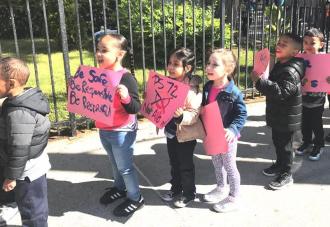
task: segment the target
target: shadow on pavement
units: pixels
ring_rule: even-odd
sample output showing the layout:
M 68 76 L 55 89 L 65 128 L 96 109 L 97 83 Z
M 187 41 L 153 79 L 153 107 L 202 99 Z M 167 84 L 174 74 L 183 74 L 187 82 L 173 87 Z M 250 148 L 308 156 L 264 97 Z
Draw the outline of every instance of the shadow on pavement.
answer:
M 103 179 L 111 179 L 111 167 L 107 155 L 103 154 L 82 153 L 76 154 L 65 154 L 53 153 L 49 154 L 52 165 L 52 170 L 74 171 L 78 176 L 80 172 L 95 173 L 92 180 L 89 176 L 85 181 L 77 183 L 73 183 L 69 181 L 52 179 L 48 179 L 50 216 L 63 216 L 66 212 L 73 211 L 81 212 L 109 220 L 124 223 L 130 218 L 117 218 L 112 215 L 112 211 L 121 201 L 117 201 L 113 204 L 106 206 L 100 205 L 99 200 L 100 196 L 104 193 L 105 188 L 110 187 L 113 182 Z M 262 169 L 268 167 L 275 158 L 275 153 L 271 138 L 271 130 L 265 126 L 257 123 L 264 122 L 264 116 L 250 116 L 248 125 L 243 129 L 238 148 L 238 159 L 237 163 L 241 176 L 241 185 L 266 185 L 270 182 L 271 178 L 266 177 L 261 174 Z M 157 193 L 165 193 L 165 190 L 157 190 L 157 192 L 150 186 L 161 186 L 169 182 L 170 178 L 170 169 L 166 143 L 143 142 L 143 146 L 148 145 L 155 152 L 152 154 L 140 154 L 135 156 L 135 164 L 139 169 L 152 184 L 150 185 L 144 178 L 140 176 L 140 182 L 141 190 L 147 205 L 162 206 L 166 204 L 159 199 Z M 326 184 L 330 185 L 330 178 L 328 173 L 330 160 L 329 152 L 325 151 L 319 162 L 310 162 L 307 157 L 296 157 L 294 163 L 295 176 L 294 174 L 295 183 L 300 184 Z M 196 172 L 196 185 L 215 185 L 215 179 L 212 162 L 209 156 L 205 155 L 203 149 L 202 144 L 198 143 L 195 150 L 195 155 L 194 159 Z M 200 202 L 197 200 L 189 206 L 208 209 L 212 206 L 209 204 Z M 330 123 L 330 118 L 325 118 L 325 123 Z M 98 178 L 103 180 L 94 180 Z

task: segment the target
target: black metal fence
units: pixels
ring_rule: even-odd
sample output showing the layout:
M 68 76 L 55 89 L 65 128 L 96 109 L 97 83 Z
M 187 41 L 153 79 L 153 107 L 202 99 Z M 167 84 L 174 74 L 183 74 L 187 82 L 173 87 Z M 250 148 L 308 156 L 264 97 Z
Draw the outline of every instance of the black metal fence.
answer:
M 285 32 L 292 32 L 302 35 L 306 29 L 313 27 L 319 28 L 324 34 L 326 38 L 325 52 L 329 50 L 330 2 L 326 0 L 258 0 L 157 0 L 93 0 L 9 0 L 4 3 L 0 3 L 0 56 L 15 55 L 28 61 L 34 72 L 34 85 L 40 87 L 48 94 L 52 104 L 52 120 L 53 126 L 59 134 L 61 126 L 69 127 L 71 136 L 76 134 L 77 122 L 86 122 L 83 118 L 77 119 L 75 115 L 66 111 L 66 86 L 68 79 L 79 64 L 88 64 L 96 66 L 95 51 L 95 33 L 100 30 L 120 33 L 129 39 L 135 62 L 135 73 L 140 83 L 141 93 L 145 87 L 147 70 L 152 69 L 166 72 L 167 58 L 168 52 L 178 46 L 188 47 L 194 50 L 196 57 L 195 65 L 198 73 L 205 77 L 204 72 L 208 51 L 218 47 L 230 48 L 236 53 L 239 60 L 236 81 L 247 97 L 254 98 L 255 94 L 252 83 L 249 79 L 249 74 L 252 70 L 255 51 L 267 46 L 272 51 L 279 35 Z M 58 60 L 58 52 L 62 55 L 62 61 Z M 60 69 L 65 70 L 60 73 L 54 72 Z

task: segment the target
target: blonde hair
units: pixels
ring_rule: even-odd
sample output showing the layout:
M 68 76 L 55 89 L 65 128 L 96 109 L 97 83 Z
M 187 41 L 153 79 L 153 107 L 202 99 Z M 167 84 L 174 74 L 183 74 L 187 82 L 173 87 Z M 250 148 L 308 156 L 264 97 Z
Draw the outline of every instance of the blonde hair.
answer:
M 225 71 L 229 74 L 227 76 L 233 78 L 235 74 L 237 65 L 237 59 L 233 52 L 230 50 L 221 48 L 219 49 L 214 49 L 211 54 L 215 54 L 218 58 L 220 60 L 221 60 L 225 67 Z
M 18 58 L 11 57 L 8 57 L 0 59 L 0 73 L 3 79 L 5 80 L 14 79 L 18 81 L 21 86 L 25 85 L 28 80 L 30 73 L 29 69 L 25 62 L 22 60 Z

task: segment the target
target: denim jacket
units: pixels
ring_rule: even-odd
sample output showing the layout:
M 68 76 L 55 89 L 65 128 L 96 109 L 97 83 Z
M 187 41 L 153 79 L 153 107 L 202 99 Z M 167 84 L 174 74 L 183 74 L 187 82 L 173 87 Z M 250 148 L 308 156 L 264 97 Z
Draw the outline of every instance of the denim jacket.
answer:
M 243 100 L 243 95 L 239 89 L 235 85 L 233 80 L 231 80 L 227 86 L 224 91 L 220 91 L 216 97 L 220 110 L 224 128 L 228 128 L 237 136 L 239 136 L 240 132 L 244 125 L 247 118 L 247 112 L 245 104 Z M 203 92 L 203 98 L 202 105 L 204 106 L 208 104 L 208 96 L 210 91 L 212 87 L 213 81 L 209 81 L 204 85 Z

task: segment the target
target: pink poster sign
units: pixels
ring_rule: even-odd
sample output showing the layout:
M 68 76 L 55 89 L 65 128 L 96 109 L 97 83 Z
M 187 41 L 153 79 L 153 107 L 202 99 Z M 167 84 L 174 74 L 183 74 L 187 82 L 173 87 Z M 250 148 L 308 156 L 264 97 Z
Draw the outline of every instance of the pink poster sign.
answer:
M 110 126 L 114 120 L 113 111 L 114 113 L 114 103 L 117 98 L 115 92 L 116 92 L 116 88 L 120 81 L 122 76 L 122 72 L 116 72 L 109 70 L 92 67 L 81 65 L 77 70 L 74 76 L 70 78 L 68 86 L 68 101 L 67 105 L 68 111 L 82 115 L 101 122 Z
M 270 53 L 268 49 L 269 48 L 265 48 L 255 53 L 254 66 L 253 71 L 254 71 L 264 79 L 267 79 L 269 76 L 269 71 L 270 57 Z
M 203 143 L 206 154 L 210 155 L 214 155 L 226 153 L 228 150 L 228 146 L 227 142 L 225 138 L 225 132 L 218 103 L 215 101 L 203 107 L 201 114 L 201 118 L 206 132 L 206 136 L 204 139 Z
M 178 108 L 183 106 L 189 90 L 189 86 L 185 84 L 159 74 L 150 70 L 147 85 L 146 95 L 140 112 L 143 115 L 152 122 L 159 128 L 164 128 L 167 123 L 172 119 L 174 113 Z
M 297 57 L 302 57 L 305 61 L 306 69 L 304 78 L 302 80 L 302 90 L 305 92 L 329 92 L 330 90 L 330 54 L 298 54 Z

